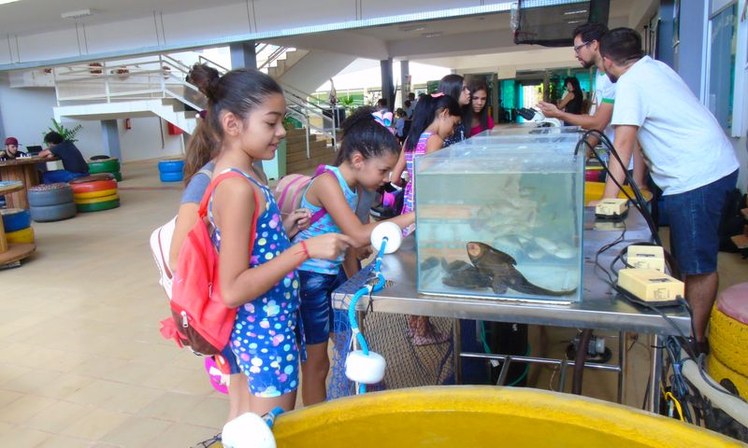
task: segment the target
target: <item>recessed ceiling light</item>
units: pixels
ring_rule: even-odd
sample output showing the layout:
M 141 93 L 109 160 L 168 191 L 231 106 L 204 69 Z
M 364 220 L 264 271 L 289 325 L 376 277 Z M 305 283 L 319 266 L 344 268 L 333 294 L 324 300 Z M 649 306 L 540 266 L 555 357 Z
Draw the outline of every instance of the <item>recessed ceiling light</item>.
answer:
M 5 4 L 13 3 L 18 1 L 20 0 L 0 0 L 0 5 Z

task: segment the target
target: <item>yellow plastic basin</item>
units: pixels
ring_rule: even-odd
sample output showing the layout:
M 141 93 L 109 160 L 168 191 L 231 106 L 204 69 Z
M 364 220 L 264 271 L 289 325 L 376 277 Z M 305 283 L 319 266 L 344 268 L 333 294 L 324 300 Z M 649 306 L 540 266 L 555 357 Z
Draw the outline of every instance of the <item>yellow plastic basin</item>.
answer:
M 591 201 L 601 199 L 604 193 L 605 183 L 601 182 L 585 182 L 585 204 L 587 204 Z M 648 202 L 652 199 L 652 193 L 647 190 L 642 190 L 642 194 L 645 200 Z M 624 190 L 632 197 L 634 197 L 633 192 L 629 186 L 624 186 Z M 623 192 L 619 192 L 618 198 L 627 198 Z
M 494 447 L 531 448 L 540 447 L 580 447 L 631 448 L 635 447 L 678 448 L 744 446 L 738 442 L 716 433 L 678 421 L 627 407 L 584 397 L 530 389 L 519 389 L 484 386 L 442 386 L 388 391 L 335 400 L 279 416 L 273 430 L 279 448 L 306 447 L 343 448 Z

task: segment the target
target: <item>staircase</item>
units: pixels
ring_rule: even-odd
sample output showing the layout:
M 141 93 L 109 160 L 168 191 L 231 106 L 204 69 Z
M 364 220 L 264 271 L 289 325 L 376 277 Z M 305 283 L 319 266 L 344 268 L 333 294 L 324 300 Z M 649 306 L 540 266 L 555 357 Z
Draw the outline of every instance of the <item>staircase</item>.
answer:
M 307 155 L 307 131 L 304 129 L 291 129 L 287 131 L 286 140 L 286 174 L 292 173 L 309 172 L 321 164 L 332 164 L 336 157 L 336 153 L 332 146 L 328 146 L 328 140 L 321 136 L 314 134 L 310 134 L 309 151 Z
M 82 120 L 111 120 L 132 117 L 146 117 L 155 115 L 189 134 L 197 127 L 196 113 L 185 109 L 201 109 L 205 107 L 206 99 L 194 86 L 184 81 L 191 67 L 167 55 L 156 55 L 132 59 L 121 59 L 56 67 L 52 71 L 58 102 L 52 113 L 57 121 L 64 117 Z M 287 139 L 287 154 L 285 172 L 290 173 L 310 170 L 323 163 L 328 164 L 334 160 L 338 123 L 333 123 L 331 116 L 332 105 L 322 102 L 315 104 L 308 101 L 309 95 L 290 86 L 284 86 L 288 107 L 288 114 L 301 123 L 304 129 L 289 131 Z M 290 68 L 309 55 L 308 51 L 268 46 L 267 51 L 271 53 L 261 67 L 276 78 L 284 76 Z M 227 70 L 200 56 L 200 62 L 210 64 L 223 73 Z
M 121 101 L 109 103 L 98 103 L 64 106 L 58 106 L 54 108 L 54 116 L 57 121 L 64 117 L 82 120 L 108 120 L 132 117 L 146 117 L 154 114 L 189 134 L 193 132 L 197 125 L 196 112 L 184 110 L 184 105 L 175 100 L 166 98 L 158 98 L 160 99 L 129 101 Z

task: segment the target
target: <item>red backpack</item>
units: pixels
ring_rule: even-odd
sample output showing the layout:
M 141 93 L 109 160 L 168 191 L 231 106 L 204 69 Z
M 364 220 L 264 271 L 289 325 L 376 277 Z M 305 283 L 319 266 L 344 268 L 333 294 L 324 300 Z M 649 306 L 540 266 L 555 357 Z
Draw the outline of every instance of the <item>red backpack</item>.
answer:
M 226 178 L 243 177 L 239 172 L 231 171 L 220 175 L 210 183 L 203 196 L 198 213 L 198 219 L 188 234 L 179 252 L 176 269 L 173 274 L 172 293 L 170 304 L 172 317 L 161 321 L 161 335 L 167 339 L 174 339 L 180 347 L 187 345 L 197 354 L 212 355 L 220 353 L 228 343 L 234 324 L 236 309 L 227 307 L 224 303 L 221 295 L 219 277 L 218 254 L 212 243 L 205 220 L 208 203 L 215 188 Z M 254 211 L 250 233 L 250 251 L 254 243 L 259 206 Z M 257 193 L 254 189 L 256 205 L 260 202 Z

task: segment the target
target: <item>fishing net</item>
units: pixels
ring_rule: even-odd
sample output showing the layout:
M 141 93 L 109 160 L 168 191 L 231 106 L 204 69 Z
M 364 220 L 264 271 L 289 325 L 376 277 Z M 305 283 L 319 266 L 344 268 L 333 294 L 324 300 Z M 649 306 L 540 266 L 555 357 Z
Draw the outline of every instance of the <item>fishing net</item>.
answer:
M 448 337 L 444 342 L 417 346 L 414 342 L 413 325 L 413 319 L 401 314 L 383 313 L 372 311 L 372 301 L 367 310 L 359 313 L 359 325 L 369 345 L 370 350 L 381 354 L 387 361 L 384 380 L 378 384 L 368 386 L 366 391 L 374 391 L 431 385 L 454 384 L 454 370 L 452 337 Z M 355 394 L 354 385 L 345 375 L 345 361 L 351 347 L 351 330 L 347 312 L 351 297 L 370 279 L 374 264 L 370 264 L 354 276 L 337 291 L 345 293 L 345 297 L 339 299 L 333 298 L 334 324 L 331 348 L 331 370 L 327 393 L 329 400 Z M 430 317 L 427 322 L 434 334 L 451 335 L 453 330 L 452 319 Z M 377 309 L 374 301 L 373 308 Z

